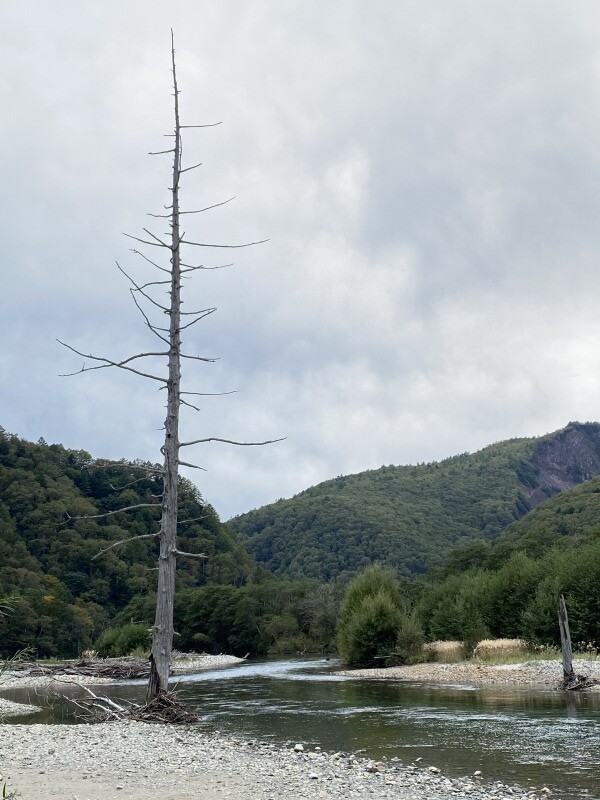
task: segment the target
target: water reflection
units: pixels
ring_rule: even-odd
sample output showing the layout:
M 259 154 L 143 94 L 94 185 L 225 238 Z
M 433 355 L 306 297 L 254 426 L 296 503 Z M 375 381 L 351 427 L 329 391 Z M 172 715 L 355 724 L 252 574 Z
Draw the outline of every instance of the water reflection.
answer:
M 428 685 L 414 682 L 368 681 L 335 675 L 336 662 L 309 660 L 250 662 L 231 668 L 188 676 L 178 684 L 190 705 L 197 707 L 205 725 L 224 731 L 245 733 L 249 737 L 282 741 L 301 741 L 330 750 L 352 751 L 364 747 L 372 758 L 397 757 L 409 763 L 418 757 L 455 775 L 481 770 L 487 780 L 511 780 L 529 786 L 554 786 L 562 798 L 599 797 L 598 754 L 600 743 L 600 695 L 569 694 L 497 687 L 480 688 L 451 685 Z M 142 701 L 145 691 L 145 681 L 103 688 L 112 696 Z M 63 703 L 43 713 L 45 721 L 70 719 Z M 10 693 L 13 699 L 35 703 L 35 694 L 22 690 Z M 73 687 L 63 687 L 71 692 L 80 691 Z

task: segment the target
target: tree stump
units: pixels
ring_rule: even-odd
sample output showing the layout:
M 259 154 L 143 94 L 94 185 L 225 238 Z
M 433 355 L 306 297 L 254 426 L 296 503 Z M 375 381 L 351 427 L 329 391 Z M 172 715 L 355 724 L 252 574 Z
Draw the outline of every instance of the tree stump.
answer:
M 575 674 L 572 661 L 572 648 L 567 611 L 564 596 L 561 594 L 559 604 L 559 623 L 561 642 L 563 669 L 563 680 L 562 689 L 569 689 L 577 688 L 579 684 L 579 680 Z

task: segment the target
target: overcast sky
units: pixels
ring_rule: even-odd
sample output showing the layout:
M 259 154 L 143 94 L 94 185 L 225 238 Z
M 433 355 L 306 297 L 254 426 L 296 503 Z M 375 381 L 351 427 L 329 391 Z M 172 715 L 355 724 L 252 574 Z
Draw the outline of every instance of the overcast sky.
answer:
M 186 286 L 186 308 L 218 306 L 219 312 L 190 330 L 187 351 L 221 359 L 214 364 L 184 363 L 186 390 L 237 394 L 201 399 L 202 411 L 184 413 L 182 439 L 210 436 L 253 439 L 288 437 L 267 449 L 209 444 L 185 454 L 208 471 L 188 473 L 223 519 L 299 491 L 324 479 L 379 466 L 435 460 L 511 437 L 543 434 L 575 420 L 600 420 L 600 4 L 575 0 L 338 0 L 266 1 L 18 0 L 0 9 L 0 179 L 1 206 L 0 375 L 2 390 L 0 426 L 22 437 L 86 450 L 97 457 L 159 460 L 165 395 L 144 380 L 113 369 L 61 378 L 83 361 L 57 344 L 60 337 L 82 351 L 115 358 L 154 348 L 114 262 L 141 275 L 141 262 L 122 233 L 139 234 L 168 198 L 170 159 L 145 155 L 164 148 L 172 123 L 169 28 L 175 29 L 183 124 L 223 122 L 223 126 L 186 134 L 185 163 L 204 163 L 186 176 L 182 203 L 191 210 L 237 196 L 223 208 L 187 218 L 189 233 L 200 240 L 232 244 L 268 237 L 268 244 L 234 252 L 235 267 L 198 273 Z M 213 266 L 224 263 L 220 252 L 198 251 L 187 256 Z

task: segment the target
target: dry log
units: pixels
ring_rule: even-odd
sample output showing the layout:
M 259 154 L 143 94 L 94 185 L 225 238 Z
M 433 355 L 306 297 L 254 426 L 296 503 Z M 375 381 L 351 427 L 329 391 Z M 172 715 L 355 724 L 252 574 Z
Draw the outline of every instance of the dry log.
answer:
M 11 670 L 17 672 L 23 672 L 30 676 L 63 676 L 73 675 L 104 678 L 116 680 L 123 680 L 149 677 L 149 663 L 142 659 L 127 657 L 125 658 L 111 658 L 96 660 L 71 660 L 50 664 L 27 661 L 20 661 L 11 666 Z

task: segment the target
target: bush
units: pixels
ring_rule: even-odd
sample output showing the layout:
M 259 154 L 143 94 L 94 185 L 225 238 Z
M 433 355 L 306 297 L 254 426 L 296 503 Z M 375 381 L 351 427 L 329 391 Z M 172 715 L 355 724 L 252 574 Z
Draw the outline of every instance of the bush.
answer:
M 147 650 L 150 646 L 150 633 L 146 624 L 137 624 L 131 623 L 125 625 L 106 629 L 100 636 L 95 644 L 95 648 L 101 657 L 119 657 L 128 655 L 135 650 Z
M 400 624 L 400 628 L 397 635 L 395 651 L 394 655 L 398 663 L 403 664 L 414 664 L 425 660 L 423 630 L 417 621 L 412 617 L 402 613 Z
M 349 585 L 341 607 L 338 622 L 337 644 L 340 655 L 351 666 L 367 666 L 374 665 L 379 657 L 387 656 L 394 652 L 402 618 L 399 588 L 391 572 L 382 570 L 378 565 L 373 565 L 355 578 Z

